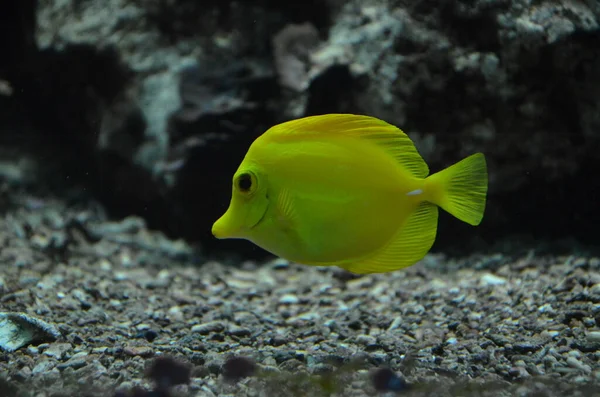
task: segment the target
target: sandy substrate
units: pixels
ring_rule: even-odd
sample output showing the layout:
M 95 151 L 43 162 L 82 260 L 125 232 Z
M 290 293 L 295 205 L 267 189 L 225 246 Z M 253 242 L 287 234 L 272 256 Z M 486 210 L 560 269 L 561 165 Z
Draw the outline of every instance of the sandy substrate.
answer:
M 392 274 L 356 277 L 337 269 L 313 268 L 279 261 L 263 264 L 246 263 L 235 269 L 212 261 L 199 266 L 197 256 L 186 245 L 147 231 L 140 220 L 131 218 L 119 223 L 104 222 L 100 211 L 22 196 L 5 200 L 0 233 L 0 313 L 24 313 L 58 330 L 57 340 L 36 341 L 12 351 L 0 352 L 0 393 L 4 396 L 113 396 L 119 389 L 125 397 L 136 384 L 149 390 L 153 384 L 144 375 L 155 358 L 168 355 L 188 364 L 191 374 L 190 384 L 173 387 L 173 396 L 356 396 L 377 395 L 372 378 L 376 368 L 390 368 L 406 382 L 397 395 L 416 396 L 600 396 L 600 259 L 583 257 L 542 257 L 532 254 L 512 259 L 499 254 L 450 261 L 439 255 L 430 255 L 418 265 Z M 228 382 L 225 362 L 232 357 L 246 357 L 257 364 L 255 372 L 237 383 Z

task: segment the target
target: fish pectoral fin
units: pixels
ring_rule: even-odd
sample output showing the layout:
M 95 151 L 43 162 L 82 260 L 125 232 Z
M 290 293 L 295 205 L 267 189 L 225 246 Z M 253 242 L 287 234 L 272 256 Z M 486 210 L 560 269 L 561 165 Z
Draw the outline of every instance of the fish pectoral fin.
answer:
M 289 189 L 282 189 L 279 193 L 277 200 L 277 214 L 278 218 L 277 220 L 282 230 L 289 234 L 290 233 L 295 233 L 297 225 L 298 214 L 296 210 L 292 196 Z
M 422 202 L 419 206 L 416 211 L 411 214 L 401 228 L 387 245 L 369 257 L 338 265 L 354 274 L 380 273 L 398 270 L 412 265 L 423 258 L 431 248 L 433 244 L 437 233 L 438 207 L 433 204 L 426 202 Z

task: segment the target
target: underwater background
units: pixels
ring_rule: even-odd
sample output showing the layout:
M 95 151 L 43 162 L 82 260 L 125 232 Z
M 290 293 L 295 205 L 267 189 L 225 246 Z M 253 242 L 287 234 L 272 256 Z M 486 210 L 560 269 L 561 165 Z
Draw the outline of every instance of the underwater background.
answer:
M 372 396 L 600 396 L 600 2 L 594 0 L 561 1 L 539 0 L 311 0 L 302 2 L 205 0 L 22 0 L 4 2 L 0 12 L 0 396 Z M 210 227 L 229 205 L 232 176 L 253 140 L 272 126 L 295 118 L 330 113 L 368 114 L 394 124 L 408 134 L 433 173 L 473 153 L 484 152 L 490 178 L 484 221 L 474 229 L 441 211 L 436 241 L 429 255 L 413 267 L 386 274 L 357 276 L 336 268 L 315 268 L 276 258 L 247 241 L 214 239 Z

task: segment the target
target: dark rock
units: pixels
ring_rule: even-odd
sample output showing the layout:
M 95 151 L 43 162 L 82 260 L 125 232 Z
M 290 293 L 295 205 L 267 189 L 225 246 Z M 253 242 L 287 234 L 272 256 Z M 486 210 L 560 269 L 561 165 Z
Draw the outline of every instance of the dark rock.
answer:
M 405 391 L 408 387 L 404 380 L 397 375 L 389 369 L 385 368 L 381 368 L 374 371 L 371 375 L 372 381 L 374 388 L 378 391 L 393 391 L 398 392 Z
M 251 359 L 243 357 L 232 357 L 227 359 L 223 365 L 222 372 L 224 378 L 228 381 L 234 382 L 247 377 L 251 376 L 255 373 L 256 369 L 256 365 Z
M 147 371 L 147 376 L 155 382 L 158 390 L 165 390 L 177 385 L 188 384 L 190 381 L 191 368 L 187 363 L 183 363 L 170 357 L 161 357 L 154 360 Z
M 600 208 L 581 199 L 600 193 L 600 181 L 587 176 L 600 169 L 596 154 L 600 148 L 600 6 L 595 2 L 539 2 L 534 7 L 522 0 L 460 1 L 431 3 L 396 1 L 309 1 L 292 5 L 274 1 L 224 2 L 167 1 L 130 2 L 41 2 L 26 0 L 2 7 L 0 22 L 11 34 L 2 37 L 3 61 L 0 70 L 0 118 L 2 147 L 16 147 L 18 156 L 0 155 L 12 160 L 29 158 L 37 172 L 20 165 L 20 182 L 47 185 L 66 197 L 66 186 L 100 199 L 113 216 L 142 215 L 151 228 L 163 230 L 170 236 L 202 242 L 209 254 L 233 250 L 247 258 L 267 255 L 247 242 L 215 241 L 209 230 L 228 205 L 231 177 L 253 139 L 272 125 L 294 117 L 331 112 L 367 113 L 399 126 L 411 136 L 433 172 L 479 150 L 487 155 L 490 173 L 490 195 L 484 222 L 475 234 L 467 224 L 441 220 L 435 250 L 472 246 L 489 250 L 500 237 L 516 234 L 533 235 L 537 239 L 559 239 L 568 236 L 592 243 Z

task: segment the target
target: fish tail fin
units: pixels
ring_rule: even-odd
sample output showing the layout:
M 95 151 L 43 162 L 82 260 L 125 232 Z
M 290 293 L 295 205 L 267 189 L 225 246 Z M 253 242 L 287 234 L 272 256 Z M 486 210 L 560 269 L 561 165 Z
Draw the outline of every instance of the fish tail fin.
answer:
M 437 205 L 458 219 L 474 226 L 479 225 L 483 217 L 486 204 L 486 197 L 488 186 L 488 178 L 486 161 L 483 153 L 476 153 L 447 168 L 426 178 L 425 183 L 425 190 L 429 201 Z

